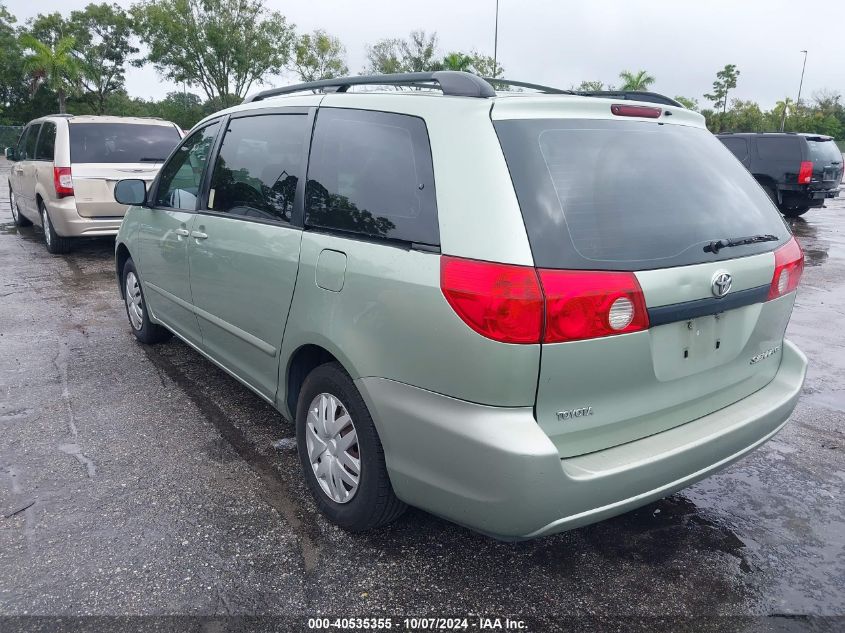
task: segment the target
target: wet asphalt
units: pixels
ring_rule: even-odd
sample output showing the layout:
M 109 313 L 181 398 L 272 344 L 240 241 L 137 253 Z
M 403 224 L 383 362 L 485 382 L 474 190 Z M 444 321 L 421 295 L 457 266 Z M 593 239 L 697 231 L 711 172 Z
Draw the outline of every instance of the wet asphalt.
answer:
M 133 340 L 113 275 L 113 239 L 81 240 L 69 256 L 48 255 L 39 228 L 15 229 L 9 211 L 6 162 L 0 159 L 0 615 L 340 615 L 516 616 L 529 619 L 534 630 L 553 630 L 569 616 L 588 617 L 601 629 L 616 630 L 632 616 L 678 616 L 692 630 L 763 630 L 760 624 L 845 630 L 845 619 L 810 621 L 794 616 L 845 616 L 845 197 L 790 223 L 808 258 L 788 336 L 807 354 L 811 362 L 803 396 L 789 424 L 776 438 L 734 466 L 686 490 L 641 509 L 595 525 L 530 542 L 500 543 L 415 509 L 381 532 L 352 536 L 319 517 L 300 476 L 291 423 L 256 396 L 178 340 L 147 348 Z M 760 614 L 784 617 L 759 621 Z

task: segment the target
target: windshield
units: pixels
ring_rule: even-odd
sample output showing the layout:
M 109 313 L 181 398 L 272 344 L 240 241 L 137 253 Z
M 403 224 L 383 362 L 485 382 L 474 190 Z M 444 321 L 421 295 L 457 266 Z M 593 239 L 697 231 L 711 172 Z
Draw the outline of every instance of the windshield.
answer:
M 120 163 L 163 162 L 181 139 L 175 125 L 155 125 L 120 123 L 70 123 L 69 128 L 71 163 Z
M 634 121 L 543 119 L 496 121 L 495 126 L 501 142 L 524 217 L 536 265 L 551 268 L 637 270 L 677 266 L 728 259 L 772 250 L 788 238 L 789 232 L 772 202 L 742 165 L 708 130 L 686 126 Z M 703 250 L 713 240 L 734 238 L 773 234 L 778 240 L 745 244 L 713 253 Z
M 834 163 L 841 163 L 843 157 L 834 141 L 830 140 L 813 140 L 807 139 L 809 150 L 810 160 L 815 163 L 827 164 Z

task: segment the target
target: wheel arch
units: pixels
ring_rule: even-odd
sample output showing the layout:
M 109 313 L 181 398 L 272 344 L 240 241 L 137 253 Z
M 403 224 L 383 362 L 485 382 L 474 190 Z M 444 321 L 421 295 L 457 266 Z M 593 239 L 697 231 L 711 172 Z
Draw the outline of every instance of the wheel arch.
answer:
M 283 405 L 287 408 L 287 413 L 291 420 L 295 420 L 298 397 L 305 380 L 310 373 L 320 365 L 332 362 L 337 362 L 346 369 L 343 362 L 339 360 L 337 356 L 323 346 L 312 343 L 307 343 L 300 346 L 290 355 L 285 372 L 283 385 L 285 389 Z
M 126 262 L 131 258 L 131 254 L 127 246 L 122 242 L 118 242 L 116 246 L 115 253 L 116 278 L 120 294 L 122 299 L 125 299 L 124 290 L 122 280 L 122 272 Z

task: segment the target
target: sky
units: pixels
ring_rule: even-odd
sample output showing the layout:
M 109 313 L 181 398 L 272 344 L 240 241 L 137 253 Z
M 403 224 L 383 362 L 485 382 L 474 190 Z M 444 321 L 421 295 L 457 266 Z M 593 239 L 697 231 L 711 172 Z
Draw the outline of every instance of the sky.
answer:
M 823 19 L 811 13 L 804 22 L 801 8 L 811 6 L 792 0 L 708 0 L 664 2 L 637 0 L 499 0 L 499 35 L 498 58 L 508 78 L 568 88 L 590 79 L 617 84 L 619 71 L 644 69 L 657 78 L 651 89 L 671 96 L 695 97 L 706 107 L 703 94 L 710 91 L 716 72 L 730 62 L 741 70 L 737 88 L 730 97 L 754 100 L 767 109 L 786 96 L 796 99 L 804 55 L 799 51 L 808 50 L 802 100 L 823 88 L 845 93 L 845 50 L 836 30 L 845 25 L 845 1 L 826 2 Z M 475 49 L 492 56 L 496 0 L 309 0 L 305 2 L 266 0 L 267 6 L 283 13 L 303 33 L 320 27 L 343 40 L 351 73 L 359 73 L 366 63 L 366 46 L 386 37 L 403 37 L 416 28 L 438 33 L 441 52 Z M 184 88 L 162 80 L 152 67 L 127 69 L 127 90 L 133 96 L 159 99 L 171 90 Z M 22 23 L 37 14 L 58 11 L 64 14 L 88 4 L 90 0 L 0 0 Z M 296 79 L 291 75 L 268 78 L 268 86 L 284 85 Z M 132 0 L 116 0 L 126 8 Z

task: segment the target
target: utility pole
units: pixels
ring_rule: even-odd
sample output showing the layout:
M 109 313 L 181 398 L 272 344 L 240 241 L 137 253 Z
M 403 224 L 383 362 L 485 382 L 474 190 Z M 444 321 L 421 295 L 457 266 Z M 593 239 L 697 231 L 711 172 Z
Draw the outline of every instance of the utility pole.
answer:
M 494 35 L 494 54 L 493 59 L 494 63 L 492 76 L 496 79 L 497 69 L 497 54 L 498 32 L 499 5 L 499 0 L 496 0 L 495 22 Z
M 807 56 L 808 50 L 803 50 L 799 52 L 801 52 L 804 54 L 804 58 L 797 100 L 795 105 L 796 109 L 800 106 L 800 98 L 802 90 L 803 84 L 803 79 L 805 71 L 806 65 Z M 782 117 L 781 126 L 780 131 L 783 132 L 785 127 L 785 121 L 787 114 L 787 104 L 785 99 L 784 104 L 784 111 Z

